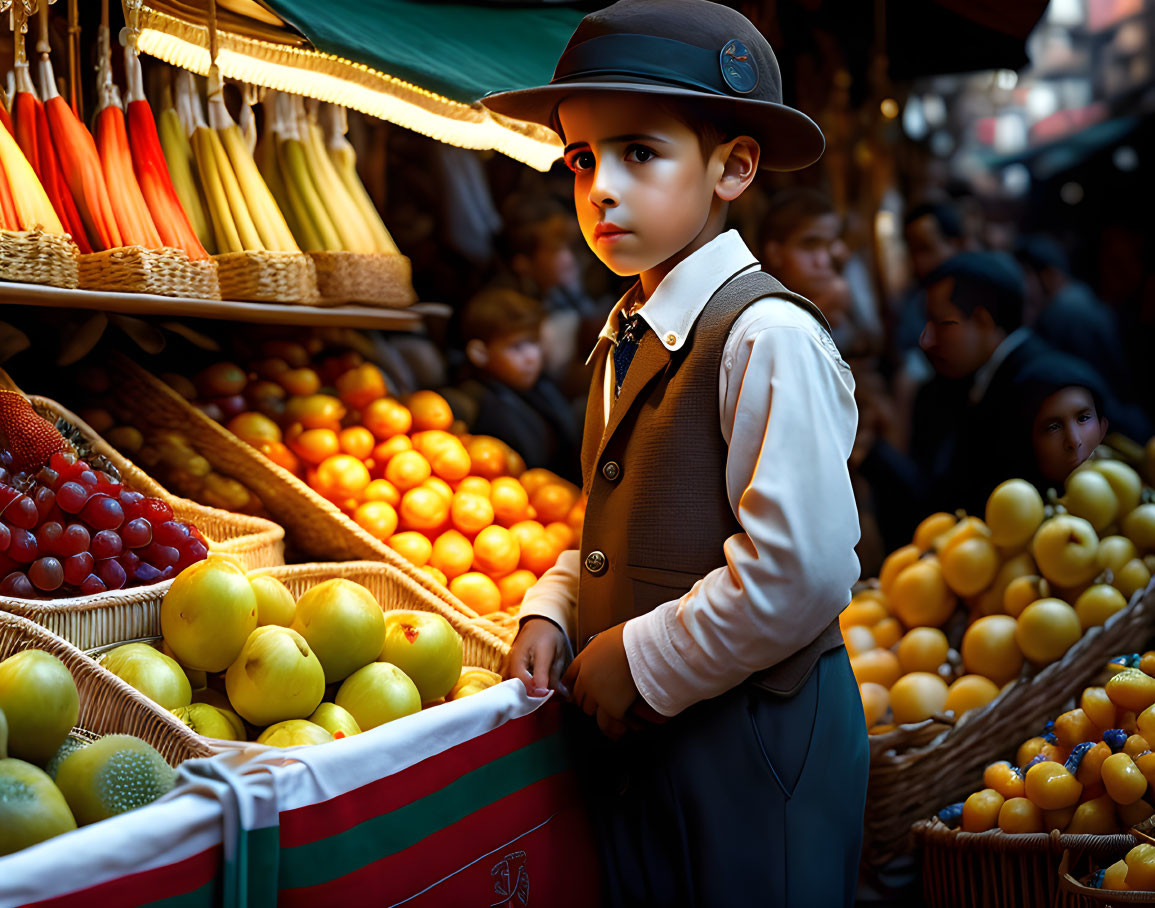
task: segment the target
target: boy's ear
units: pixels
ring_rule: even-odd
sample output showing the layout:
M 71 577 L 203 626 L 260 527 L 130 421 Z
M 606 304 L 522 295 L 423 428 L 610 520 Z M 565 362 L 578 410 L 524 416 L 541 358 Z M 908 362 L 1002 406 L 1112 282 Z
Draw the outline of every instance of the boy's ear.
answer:
M 1100 417 L 1099 421 L 1101 429 L 1100 444 L 1103 442 L 1108 433 L 1109 425 L 1109 420 L 1105 417 Z
M 466 357 L 472 365 L 480 369 L 486 368 L 489 358 L 487 346 L 482 340 L 475 338 L 467 342 L 465 348 Z
M 715 194 L 724 201 L 731 202 L 738 198 L 752 182 L 757 172 L 760 155 L 760 148 L 756 140 L 748 136 L 740 136 L 719 146 L 714 155 L 721 155 L 722 171 L 715 188 Z

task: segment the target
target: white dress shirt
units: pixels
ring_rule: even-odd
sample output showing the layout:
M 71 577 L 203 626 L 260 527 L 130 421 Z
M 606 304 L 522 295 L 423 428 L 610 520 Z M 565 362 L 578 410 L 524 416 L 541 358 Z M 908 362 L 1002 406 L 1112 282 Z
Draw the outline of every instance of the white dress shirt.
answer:
M 642 698 L 659 713 L 671 717 L 696 702 L 724 693 L 758 671 L 774 665 L 812 641 L 844 609 L 860 570 L 854 547 L 860 535 L 857 510 L 846 463 L 855 437 L 857 417 L 852 374 L 827 334 L 812 316 L 790 301 L 770 296 L 749 306 L 735 322 L 724 346 L 718 392 L 720 428 L 727 443 L 726 484 L 730 505 L 744 531 L 724 543 L 725 564 L 704 576 L 688 593 L 626 623 L 623 638 L 631 674 Z M 728 231 L 684 259 L 662 281 L 639 311 L 668 350 L 679 350 L 709 298 L 726 282 L 759 264 L 735 231 Z M 525 596 L 519 617 L 549 617 L 574 641 L 581 554 L 569 549 Z M 597 344 L 615 343 L 618 313 L 631 290 L 611 313 Z M 607 419 L 614 392 L 613 356 L 607 356 L 606 400 L 599 402 Z

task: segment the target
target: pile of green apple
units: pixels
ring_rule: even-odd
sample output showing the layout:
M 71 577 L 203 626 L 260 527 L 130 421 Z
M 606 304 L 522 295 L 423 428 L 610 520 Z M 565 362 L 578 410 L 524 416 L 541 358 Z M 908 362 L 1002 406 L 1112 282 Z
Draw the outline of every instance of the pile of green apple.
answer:
M 161 605 L 161 649 L 142 643 L 127 643 L 103 655 L 101 664 L 178 717 L 200 735 L 224 740 L 256 740 L 276 747 L 321 743 L 370 729 L 455 696 L 462 674 L 463 640 L 444 616 L 421 611 L 384 611 L 366 587 L 344 578 L 329 579 L 310 588 L 297 601 L 281 581 L 267 574 L 250 577 L 228 556 L 213 555 L 178 575 Z

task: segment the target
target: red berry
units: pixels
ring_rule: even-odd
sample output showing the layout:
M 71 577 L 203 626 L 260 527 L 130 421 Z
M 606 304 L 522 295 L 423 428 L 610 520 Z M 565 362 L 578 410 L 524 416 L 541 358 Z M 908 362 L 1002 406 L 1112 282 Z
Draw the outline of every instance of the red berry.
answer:
M 98 478 L 96 472 L 90 468 L 85 468 L 75 480 L 86 487 L 90 490 L 96 490 L 98 483 Z
M 55 505 L 55 493 L 49 487 L 41 486 L 34 493 L 33 498 L 38 514 L 38 521 L 42 521 L 47 520 Z
M 105 592 L 108 589 L 104 582 L 95 574 L 91 574 L 80 583 L 80 590 L 83 595 L 94 595 Z
M 64 581 L 73 586 L 80 586 L 88 575 L 93 571 L 95 560 L 89 552 L 81 552 L 65 559 L 63 563 Z
M 51 455 L 49 460 L 48 467 L 60 474 L 77 462 L 76 455 L 66 452 L 58 452 Z
M 28 570 L 28 577 L 34 586 L 43 591 L 50 592 L 59 588 L 64 580 L 64 571 L 60 561 L 53 557 L 42 557 L 32 563 Z
M 31 530 L 39 523 L 40 515 L 36 503 L 26 495 L 22 495 L 7 506 L 2 513 L 6 522 L 13 526 Z
M 0 595 L 13 598 L 31 599 L 36 597 L 36 590 L 25 573 L 16 571 L 8 574 L 0 584 Z
M 117 497 L 123 489 L 123 484 L 119 482 L 107 473 L 102 471 L 97 474 L 97 489 L 113 497 Z
M 134 552 L 130 550 L 126 550 L 117 556 L 117 560 L 125 570 L 129 577 L 132 577 L 137 567 L 142 563 L 140 557 Z
M 126 584 L 127 576 L 122 566 L 114 559 L 109 559 L 98 562 L 96 573 L 108 589 L 120 589 Z
M 169 520 L 153 526 L 153 540 L 162 545 L 182 548 L 189 540 L 190 536 L 188 528 L 183 524 L 173 520 Z
M 140 503 L 145 500 L 145 496 L 141 493 L 130 489 L 123 489 L 117 496 L 128 518 L 133 518 L 137 516 L 137 509 Z
M 15 527 L 10 527 L 11 539 L 7 552 L 8 556 L 20 563 L 28 563 L 36 559 L 40 553 L 38 547 L 36 537 L 27 530 Z
M 35 533 L 40 551 L 45 555 L 59 555 L 64 535 L 64 528 L 59 522 L 49 521 L 41 525 Z
M 12 502 L 20 498 L 22 493 L 17 489 L 5 482 L 0 485 L 0 513 Z
M 6 524 L 0 523 L 0 552 L 6 552 L 11 542 L 11 532 Z
M 148 521 L 143 518 L 135 518 L 127 522 L 121 529 L 121 537 L 125 545 L 133 549 L 148 545 L 153 539 L 153 533 L 152 528 Z
M 155 498 L 145 498 L 138 506 L 136 516 L 147 519 L 154 528 L 158 524 L 174 519 L 174 513 L 171 507 L 165 501 Z
M 183 570 L 190 565 L 205 559 L 208 555 L 208 550 L 207 546 L 200 542 L 192 539 L 181 552 L 179 561 L 177 563 L 178 570 Z
M 116 557 L 122 552 L 124 547 L 120 536 L 112 530 L 101 530 L 92 537 L 90 551 L 97 560 Z
M 43 466 L 36 476 L 36 479 L 38 483 L 51 489 L 55 489 L 60 480 L 59 473 L 49 466 Z
M 114 530 L 120 527 L 124 520 L 124 512 L 118 500 L 101 493 L 97 493 L 91 497 L 82 510 L 80 516 L 88 525 L 97 530 Z
M 65 513 L 76 514 L 81 511 L 89 499 L 90 493 L 85 487 L 76 482 L 68 481 L 59 486 L 56 493 L 56 503 Z
M 180 558 L 180 552 L 174 547 L 161 545 L 154 542 L 143 550 L 143 558 L 155 566 L 162 568 L 176 564 Z
M 66 528 L 59 544 L 58 554 L 62 557 L 68 557 L 88 550 L 91 542 L 91 535 L 87 527 L 79 523 L 72 523 Z
M 140 562 L 135 568 L 132 574 L 134 580 L 137 585 L 146 585 L 156 583 L 160 581 L 163 573 L 155 567 L 145 562 Z

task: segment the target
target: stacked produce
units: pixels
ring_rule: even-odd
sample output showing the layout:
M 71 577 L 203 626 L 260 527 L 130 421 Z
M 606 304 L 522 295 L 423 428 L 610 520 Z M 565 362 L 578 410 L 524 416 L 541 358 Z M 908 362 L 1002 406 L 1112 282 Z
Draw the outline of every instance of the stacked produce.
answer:
M 91 743 L 69 736 L 79 716 L 79 695 L 70 671 L 58 658 L 40 650 L 28 649 L 0 662 L 0 855 L 6 855 L 68 831 L 151 803 L 172 788 L 176 773 L 152 746 L 131 735 L 106 735 Z
M 250 578 L 226 556 L 215 555 L 179 575 L 161 605 L 162 651 L 142 643 L 127 643 L 105 654 L 102 664 L 203 735 L 228 740 L 254 739 L 277 747 L 318 743 L 362 732 L 435 704 L 475 693 L 501 680 L 495 673 L 480 669 L 462 669 L 463 643 L 455 629 L 441 615 L 417 611 L 383 611 L 373 595 L 361 585 L 338 577 L 313 586 L 297 601 L 282 583 L 270 575 Z
M 1107 890 L 1122 891 L 1155 891 L 1155 846 L 1148 844 L 1139 844 L 1130 849 L 1125 857 L 1106 868 L 1098 871 L 1087 881 L 1090 886 Z
M 12 392 L 0 392 L 0 432 L 8 438 L 0 457 L 0 595 L 30 599 L 88 595 L 167 580 L 208 554 L 207 542 L 195 527 L 176 520 L 169 504 L 133 490 L 111 474 L 95 468 L 68 451 L 61 433 L 34 413 L 26 399 Z
M 992 701 L 1002 686 L 1017 679 L 1026 663 L 1039 667 L 1058 660 L 1092 627 L 1102 625 L 1150 582 L 1155 560 L 1155 504 L 1143 502 L 1145 493 L 1139 474 L 1120 461 L 1094 460 L 1069 476 L 1063 496 L 1049 507 L 1030 483 L 1015 478 L 1000 485 L 988 500 L 985 519 L 940 513 L 927 517 L 916 530 L 911 544 L 892 553 L 884 563 L 877 582 L 857 593 L 840 619 L 871 732 L 878 733 L 949 712 L 956 716 Z

